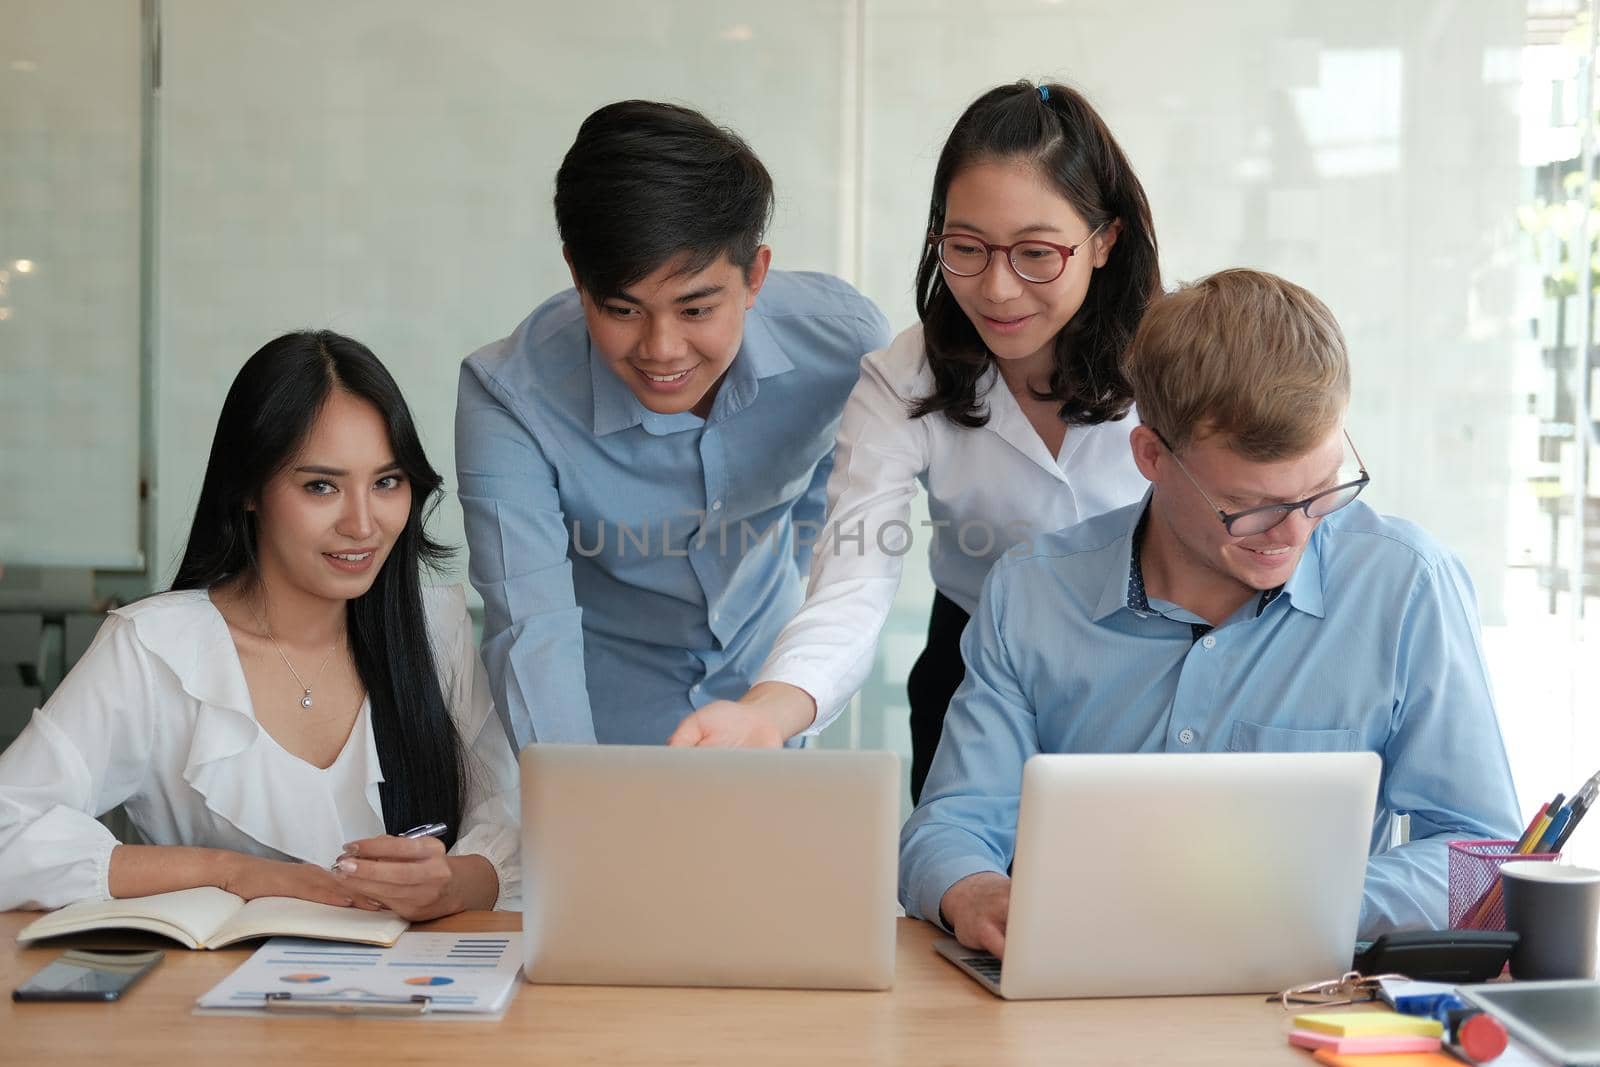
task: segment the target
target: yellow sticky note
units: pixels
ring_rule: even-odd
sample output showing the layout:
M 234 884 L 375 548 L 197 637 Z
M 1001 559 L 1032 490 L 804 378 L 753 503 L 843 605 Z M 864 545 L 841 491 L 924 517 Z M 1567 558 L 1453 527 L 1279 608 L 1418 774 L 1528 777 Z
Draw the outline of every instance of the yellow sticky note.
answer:
M 1444 1030 L 1439 1020 L 1390 1012 L 1372 1011 L 1366 1012 L 1306 1014 L 1294 1017 L 1294 1027 L 1341 1036 L 1408 1035 L 1440 1037 Z
M 1376 1067 L 1380 1062 L 1383 1067 L 1460 1067 L 1461 1062 L 1451 1055 L 1441 1052 L 1426 1052 L 1370 1055 L 1333 1053 L 1329 1050 L 1324 1049 L 1314 1052 L 1314 1060 L 1329 1067 Z

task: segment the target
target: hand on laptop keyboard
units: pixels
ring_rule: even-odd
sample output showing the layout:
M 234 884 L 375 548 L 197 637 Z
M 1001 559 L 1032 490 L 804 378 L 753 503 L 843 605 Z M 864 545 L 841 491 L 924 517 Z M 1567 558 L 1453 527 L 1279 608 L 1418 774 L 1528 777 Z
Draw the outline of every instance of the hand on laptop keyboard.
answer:
M 998 959 L 1004 956 L 1006 923 L 1009 909 L 1010 878 L 997 872 L 980 872 L 959 880 L 946 891 L 941 901 L 941 914 L 959 942 L 967 947 L 985 950 Z

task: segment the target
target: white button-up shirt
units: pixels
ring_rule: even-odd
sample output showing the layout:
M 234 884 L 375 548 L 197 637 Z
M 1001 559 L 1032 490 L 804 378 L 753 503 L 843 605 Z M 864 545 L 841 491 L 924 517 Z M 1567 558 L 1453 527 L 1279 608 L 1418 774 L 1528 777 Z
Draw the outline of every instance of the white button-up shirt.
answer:
M 1003 554 L 1030 539 L 1138 500 L 1148 486 L 1133 461 L 1127 436 L 1138 421 L 1134 412 L 1115 422 L 1069 427 L 1058 455 L 1053 457 L 992 365 L 978 386 L 990 418 L 983 428 L 963 427 L 941 414 L 910 418 L 910 405 L 934 393 L 920 323 L 863 359 L 860 377 L 846 404 L 827 487 L 828 511 L 822 530 L 816 532 L 806 603 L 781 633 L 757 680 L 795 684 L 817 699 L 818 715 L 808 733 L 818 732 L 834 719 L 869 676 L 878 638 L 899 586 L 903 557 L 919 537 L 928 536 L 932 577 L 937 589 L 971 615 L 989 569 Z M 931 530 L 913 530 L 908 519 L 919 482 L 928 491 Z
M 144 843 L 209 847 L 328 866 L 348 841 L 384 833 L 379 785 L 383 780 L 367 703 L 363 704 L 345 747 L 329 767 L 320 769 L 282 749 L 256 720 L 242 668 L 226 622 L 203 590 L 161 593 L 110 613 L 87 653 L 0 758 L 0 909 L 55 907 L 83 899 L 107 899 L 110 856 L 119 841 L 95 818 L 122 803 Z M 445 699 L 465 749 L 468 785 L 462 825 L 451 855 L 478 854 L 490 860 L 500 881 L 499 907 L 511 906 L 520 896 L 517 768 L 493 709 L 460 586 L 423 590 L 423 602 Z

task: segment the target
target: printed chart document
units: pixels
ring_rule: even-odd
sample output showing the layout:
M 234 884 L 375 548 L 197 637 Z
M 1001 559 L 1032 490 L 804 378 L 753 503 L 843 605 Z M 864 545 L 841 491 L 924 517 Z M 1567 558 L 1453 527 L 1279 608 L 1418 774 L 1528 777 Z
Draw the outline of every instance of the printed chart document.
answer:
M 134 929 L 163 935 L 194 949 L 218 949 L 243 940 L 283 935 L 376 945 L 392 945 L 410 924 L 389 911 L 374 912 L 283 897 L 261 897 L 248 901 L 215 887 L 198 887 L 156 895 L 75 903 L 48 914 L 24 927 L 16 937 L 23 943 L 49 937 L 108 929 Z
M 418 995 L 427 997 L 427 1013 L 490 1015 L 502 1013 L 514 993 L 522 959 L 521 932 L 459 934 L 406 932 L 389 948 L 328 944 L 294 938 L 273 938 L 229 976 L 197 1001 L 200 1009 L 232 1012 L 265 1008 L 269 994 L 288 994 L 289 1006 L 311 1010 L 347 1011 L 412 1002 Z

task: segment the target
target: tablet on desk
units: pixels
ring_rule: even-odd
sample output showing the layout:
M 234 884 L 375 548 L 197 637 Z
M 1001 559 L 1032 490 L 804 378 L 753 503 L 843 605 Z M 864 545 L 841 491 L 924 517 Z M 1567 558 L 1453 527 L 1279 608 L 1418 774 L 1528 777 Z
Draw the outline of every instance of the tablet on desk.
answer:
M 1567 981 L 1521 982 L 1462 987 L 1459 991 L 1463 996 L 1502 1021 L 1510 1033 L 1538 1054 L 1567 1067 L 1592 1067 L 1600 1064 L 1600 981 L 1571 980 Z

